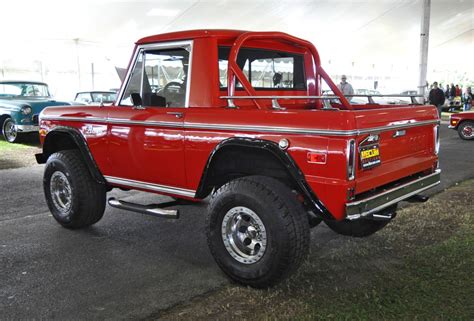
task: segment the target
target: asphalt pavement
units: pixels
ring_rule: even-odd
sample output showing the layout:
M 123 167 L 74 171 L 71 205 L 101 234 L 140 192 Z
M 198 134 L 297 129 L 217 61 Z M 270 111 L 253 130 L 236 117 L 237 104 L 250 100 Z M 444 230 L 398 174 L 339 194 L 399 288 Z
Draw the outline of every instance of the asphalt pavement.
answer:
M 38 166 L 0 171 L 0 320 L 34 319 L 146 319 L 157 316 L 159 311 L 221 287 L 229 282 L 214 262 L 208 250 L 205 238 L 205 216 L 206 204 L 179 207 L 181 214 L 180 220 L 165 220 L 107 207 L 104 217 L 100 222 L 88 229 L 73 231 L 60 227 L 50 215 L 44 200 L 42 185 L 43 166 Z M 447 129 L 444 123 L 441 130 L 441 153 L 442 183 L 430 193 L 440 191 L 460 181 L 474 177 L 474 142 L 461 140 L 455 131 Z M 167 198 L 147 193 L 114 191 L 110 193 L 119 198 L 142 203 L 159 202 Z M 311 247 L 333 238 L 343 238 L 330 231 L 322 224 L 312 231 Z

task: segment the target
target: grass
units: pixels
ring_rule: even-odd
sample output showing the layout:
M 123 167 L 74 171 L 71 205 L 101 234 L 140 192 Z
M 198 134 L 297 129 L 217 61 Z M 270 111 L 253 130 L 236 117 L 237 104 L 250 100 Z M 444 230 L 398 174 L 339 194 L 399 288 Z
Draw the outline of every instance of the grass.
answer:
M 298 315 L 300 319 L 323 320 L 446 320 L 470 320 L 474 319 L 474 286 L 472 276 L 474 261 L 474 235 L 471 230 L 446 241 L 418 251 L 406 260 L 404 264 L 397 270 L 377 275 L 372 284 L 363 288 L 344 292 L 337 295 L 334 291 L 330 296 L 322 296 L 318 302 L 311 301 L 306 303 L 308 310 Z
M 36 165 L 34 154 L 40 152 L 38 137 L 33 135 L 26 135 L 22 138 L 21 143 L 17 143 L 13 144 L 6 142 L 2 137 L 0 140 L 0 170 L 3 169 L 17 168 L 27 166 Z
M 474 202 L 473 197 L 474 179 L 453 187 L 423 203 L 401 209 L 396 219 L 383 230 L 368 238 L 358 239 L 332 235 L 327 229 L 318 228 L 313 235 L 309 258 L 294 277 L 280 285 L 266 290 L 257 290 L 234 285 L 229 285 L 212 293 L 160 313 L 160 320 L 447 320 L 474 320 L 474 283 L 472 275 L 474 263 Z
M 0 139 L 0 152 L 3 151 L 8 151 L 22 149 L 26 149 L 31 147 L 30 145 L 20 144 L 12 144 L 2 139 Z

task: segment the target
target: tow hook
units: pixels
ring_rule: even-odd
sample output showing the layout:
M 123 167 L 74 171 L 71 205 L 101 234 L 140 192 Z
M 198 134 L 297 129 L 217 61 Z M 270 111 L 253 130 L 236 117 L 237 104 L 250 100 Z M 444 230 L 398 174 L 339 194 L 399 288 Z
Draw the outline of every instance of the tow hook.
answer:
M 423 203 L 429 200 L 429 198 L 428 196 L 424 196 L 419 194 L 417 194 L 405 200 L 406 201 L 412 203 Z

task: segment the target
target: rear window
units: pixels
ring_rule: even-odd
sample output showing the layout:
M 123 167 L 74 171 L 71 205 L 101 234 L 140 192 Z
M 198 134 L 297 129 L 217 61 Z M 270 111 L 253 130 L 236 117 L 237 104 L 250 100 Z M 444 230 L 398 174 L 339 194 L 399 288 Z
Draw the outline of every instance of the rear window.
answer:
M 306 84 L 304 70 L 304 62 L 303 55 L 278 51 L 248 48 L 241 48 L 237 58 L 237 64 L 242 70 L 254 89 L 269 90 L 267 89 L 290 90 L 306 90 Z M 220 88 L 227 89 L 227 66 L 230 47 L 218 47 L 219 74 Z M 242 88 L 241 84 L 237 83 L 236 88 Z

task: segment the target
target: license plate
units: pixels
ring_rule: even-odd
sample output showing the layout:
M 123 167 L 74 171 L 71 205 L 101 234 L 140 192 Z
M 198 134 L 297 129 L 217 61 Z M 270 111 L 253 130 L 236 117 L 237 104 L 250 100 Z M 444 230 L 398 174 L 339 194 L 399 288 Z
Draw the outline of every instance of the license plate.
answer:
M 380 157 L 380 153 L 379 146 L 380 145 L 376 144 L 374 145 L 364 146 L 360 148 L 360 161 L 361 167 L 362 169 L 366 169 L 371 168 L 375 166 L 380 165 L 381 162 Z

